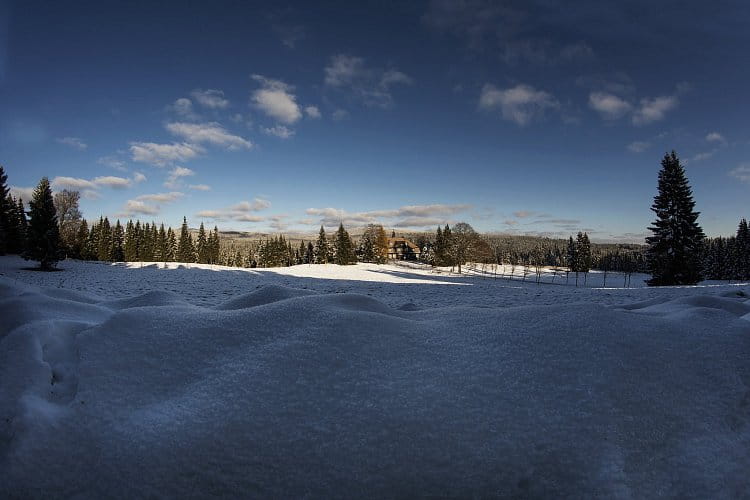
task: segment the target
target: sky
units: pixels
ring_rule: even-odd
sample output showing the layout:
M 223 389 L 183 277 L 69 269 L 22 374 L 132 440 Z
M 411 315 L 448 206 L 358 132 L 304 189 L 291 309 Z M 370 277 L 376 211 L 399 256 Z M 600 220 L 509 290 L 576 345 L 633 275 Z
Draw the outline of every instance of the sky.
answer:
M 315 232 L 320 225 L 357 227 L 376 222 L 396 231 L 433 230 L 440 224 L 468 221 L 477 231 L 566 237 L 582 230 L 598 241 L 642 242 L 653 216 L 651 209 L 661 157 L 673 148 L 684 163 L 704 229 L 709 236 L 733 234 L 740 217 L 750 217 L 750 132 L 748 88 L 750 73 L 750 4 L 742 1 L 578 2 L 535 1 L 317 2 L 179 2 L 103 1 L 49 2 L 0 0 L 0 157 L 15 195 L 26 198 L 42 176 L 49 177 L 54 190 L 73 189 L 82 192 L 81 208 L 86 218 L 135 219 L 179 225 L 185 215 L 193 228 L 202 223 L 225 230 L 276 232 Z

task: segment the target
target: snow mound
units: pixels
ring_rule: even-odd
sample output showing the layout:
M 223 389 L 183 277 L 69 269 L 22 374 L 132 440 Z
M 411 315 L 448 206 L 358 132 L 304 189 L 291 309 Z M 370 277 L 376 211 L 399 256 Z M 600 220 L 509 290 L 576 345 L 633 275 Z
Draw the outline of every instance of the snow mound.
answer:
M 222 304 L 217 307 L 218 310 L 236 310 L 259 306 L 298 297 L 314 294 L 315 292 L 309 290 L 290 288 L 277 285 L 267 285 L 255 291 L 245 294 L 239 295 Z
M 683 297 L 671 300 L 649 301 L 624 307 L 628 310 L 638 313 L 658 315 L 679 315 L 687 318 L 697 315 L 703 315 L 707 317 L 718 317 L 723 313 L 732 316 L 741 317 L 750 313 L 750 301 L 745 301 L 743 295 L 735 293 L 721 296 L 703 296 L 699 295 Z
M 747 306 L 741 298 L 695 297 L 620 309 L 587 303 L 509 308 L 465 307 L 398 311 L 367 295 L 314 293 L 281 287 L 265 288 L 211 308 L 188 305 L 173 294 L 160 292 L 95 304 L 54 296 L 46 290 L 0 282 L 4 334 L 0 345 L 0 497 L 332 497 L 668 497 L 691 498 L 742 497 L 750 488 L 750 323 L 735 320 Z M 719 316 L 681 317 L 673 312 L 716 310 Z

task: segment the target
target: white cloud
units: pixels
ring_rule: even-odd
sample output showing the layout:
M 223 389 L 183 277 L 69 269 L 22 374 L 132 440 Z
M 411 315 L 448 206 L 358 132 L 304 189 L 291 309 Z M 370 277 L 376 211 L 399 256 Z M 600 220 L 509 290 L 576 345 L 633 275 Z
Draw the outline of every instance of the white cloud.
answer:
M 200 117 L 195 113 L 191 99 L 185 98 L 178 98 L 173 104 L 170 108 L 179 116 L 185 119 L 192 120 L 196 120 Z
M 196 217 L 216 219 L 224 219 L 224 214 L 222 211 L 214 210 L 205 210 L 195 213 Z
M 205 123 L 195 123 L 175 122 L 166 124 L 167 131 L 187 141 L 192 144 L 197 144 L 208 143 L 224 147 L 230 150 L 251 149 L 253 145 L 250 141 L 236 135 L 230 133 L 219 124 L 215 122 Z
M 641 153 L 645 151 L 650 147 L 650 143 L 643 141 L 635 141 L 630 143 L 627 147 L 628 150 L 634 153 Z
M 62 176 L 58 176 L 53 178 L 50 185 L 54 188 L 68 189 L 96 189 L 97 186 L 92 181 L 84 179 Z
M 130 187 L 132 182 L 130 179 L 120 177 L 112 176 L 101 176 L 93 179 L 93 183 L 98 186 L 107 186 L 113 188 L 121 189 Z
M 231 210 L 237 212 L 249 212 L 260 211 L 269 208 L 271 205 L 270 201 L 263 199 L 259 198 L 255 198 L 252 202 L 248 201 L 242 201 L 235 205 L 231 207 Z
M 715 151 L 708 151 L 710 152 L 705 152 L 699 153 L 693 156 L 691 160 L 694 161 L 702 161 L 708 159 L 709 159 L 714 156 Z
M 708 134 L 707 134 L 705 138 L 706 141 L 710 142 L 714 142 L 718 143 L 722 145 L 726 145 L 728 143 L 727 142 L 723 135 L 717 132 L 712 132 Z
M 147 179 L 145 175 L 143 173 L 139 172 L 135 172 L 133 178 L 133 182 L 138 183 L 145 182 Z
M 97 159 L 96 163 L 107 167 L 121 171 L 127 171 L 127 169 L 124 162 L 113 156 L 105 156 Z
M 360 226 L 372 223 L 376 223 L 382 220 L 387 220 L 387 225 L 394 227 L 422 227 L 431 226 L 448 222 L 448 217 L 468 210 L 471 206 L 464 204 L 456 205 L 432 204 L 430 205 L 416 205 L 404 206 L 396 209 L 378 210 L 352 213 L 342 209 L 330 208 L 308 208 L 305 214 L 320 217 L 319 221 L 312 224 L 321 224 L 327 227 L 333 227 L 342 222 L 346 225 Z
M 168 203 L 173 202 L 179 199 L 185 195 L 181 192 L 168 192 L 166 193 L 159 193 L 140 195 L 135 198 L 136 201 L 149 201 L 159 203 Z
M 12 184 L 9 188 L 10 194 L 17 199 L 23 199 L 26 204 L 32 199 L 35 188 L 33 187 L 28 187 L 12 186 Z
M 213 89 L 204 90 L 200 89 L 195 89 L 191 92 L 191 96 L 202 106 L 211 109 L 226 109 L 229 105 L 229 101 L 224 96 L 224 91 Z
M 279 37 L 282 43 L 287 47 L 291 49 L 295 49 L 296 42 L 305 38 L 305 30 L 303 26 L 295 25 L 284 25 L 276 24 L 272 26 L 274 31 Z
M 194 185 L 189 185 L 188 188 L 193 190 L 202 191 L 210 191 L 211 187 L 209 185 L 203 184 L 196 184 Z
M 545 91 L 537 90 L 530 86 L 524 84 L 520 84 L 508 89 L 499 89 L 491 84 L 485 84 L 480 94 L 479 105 L 479 110 L 491 110 L 499 108 L 504 119 L 512 121 L 521 126 L 529 124 L 535 117 L 543 115 L 546 109 L 557 109 L 560 105 L 553 96 Z
M 643 125 L 657 121 L 662 120 L 665 116 L 667 112 L 677 107 L 679 102 L 677 96 L 662 96 L 654 98 L 647 98 L 641 99 L 639 107 L 635 111 L 632 118 L 633 125 Z
M 159 214 L 159 207 L 155 206 L 149 205 L 141 201 L 135 200 L 127 200 L 125 207 L 125 215 L 127 216 L 135 214 L 154 215 Z
M 632 111 L 632 105 L 625 100 L 615 95 L 604 92 L 591 92 L 589 96 L 589 107 L 599 112 L 604 119 L 611 120 L 617 119 Z
M 263 127 L 260 129 L 266 134 L 275 136 L 279 138 L 286 139 L 290 138 L 295 135 L 295 131 L 286 127 L 282 125 L 277 125 L 271 128 Z
M 80 138 L 72 137 L 64 137 L 62 138 L 57 138 L 55 142 L 69 146 L 75 149 L 83 151 L 87 149 L 87 144 L 83 142 Z
M 164 167 L 174 163 L 188 161 L 203 153 L 205 150 L 198 145 L 185 143 L 162 144 L 147 142 L 130 142 L 130 150 L 133 161 L 147 163 L 159 167 Z
M 318 107 L 314 106 L 310 105 L 312 106 L 307 106 L 304 108 L 305 112 L 309 118 L 315 119 L 319 119 L 322 116 L 320 111 Z
M 233 217 L 233 220 L 245 222 L 260 222 L 265 220 L 265 217 L 252 215 L 248 214 L 241 214 L 243 215 L 238 215 Z
M 745 183 L 750 183 L 750 163 L 744 163 L 729 172 L 729 175 Z
M 261 75 L 252 75 L 253 79 L 261 84 L 262 88 L 254 91 L 251 95 L 251 100 L 255 106 L 269 116 L 285 124 L 293 124 L 303 116 L 299 106 L 296 101 L 296 96 L 292 93 L 293 87 L 279 80 L 269 79 Z
M 413 83 L 413 78 L 394 68 L 384 70 L 366 67 L 363 58 L 345 54 L 339 54 L 332 57 L 324 70 L 325 75 L 324 82 L 329 87 L 341 89 L 348 89 L 368 106 L 390 107 L 394 100 L 391 93 L 391 87 L 395 85 L 409 85 Z
M 186 167 L 176 166 L 170 171 L 168 176 L 163 185 L 169 189 L 178 189 L 182 187 L 181 178 L 187 177 L 195 175 L 194 171 Z

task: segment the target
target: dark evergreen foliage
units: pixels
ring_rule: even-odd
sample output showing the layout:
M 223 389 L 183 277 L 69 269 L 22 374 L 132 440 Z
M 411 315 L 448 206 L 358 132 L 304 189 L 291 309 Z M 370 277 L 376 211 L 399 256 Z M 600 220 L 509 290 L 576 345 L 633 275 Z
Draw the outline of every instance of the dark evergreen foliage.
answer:
M 658 191 L 651 209 L 657 217 L 650 229 L 653 235 L 645 239 L 648 245 L 647 254 L 648 269 L 652 277 L 647 283 L 652 286 L 667 285 L 688 285 L 698 283 L 702 278 L 701 252 L 704 234 L 697 222 L 699 213 L 694 210 L 695 204 L 689 184 L 683 168 L 675 152 L 664 156 L 661 163 L 662 167 L 658 177 Z
M 29 218 L 27 233 L 27 246 L 23 255 L 25 259 L 38 261 L 42 270 L 52 270 L 63 256 L 59 234 L 59 230 L 55 207 L 48 178 L 42 178 L 34 192 L 33 197 L 30 203 Z

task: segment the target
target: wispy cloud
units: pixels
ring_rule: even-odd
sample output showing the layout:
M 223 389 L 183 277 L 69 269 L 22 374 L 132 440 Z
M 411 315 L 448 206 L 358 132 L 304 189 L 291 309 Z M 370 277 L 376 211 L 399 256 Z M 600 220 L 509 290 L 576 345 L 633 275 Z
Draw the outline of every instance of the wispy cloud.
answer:
M 520 84 L 508 89 L 499 89 L 491 84 L 485 84 L 481 92 L 478 106 L 480 110 L 491 111 L 499 108 L 504 119 L 514 122 L 520 126 L 528 125 L 534 118 L 541 117 L 547 109 L 559 109 L 559 103 L 552 95 L 547 92 L 535 89 L 528 85 Z
M 632 121 L 634 125 L 644 125 L 664 119 L 667 112 L 674 109 L 678 106 L 679 101 L 676 96 L 661 96 L 659 97 L 641 99 L 640 104 L 633 114 Z
M 367 67 L 363 58 L 347 54 L 337 54 L 332 57 L 324 70 L 324 84 L 330 88 L 349 91 L 367 106 L 390 107 L 393 103 L 392 87 L 396 85 L 410 85 L 414 82 L 411 77 L 395 68 L 381 69 Z
M 179 192 L 167 192 L 165 193 L 160 193 L 148 194 L 140 195 L 135 198 L 136 201 L 148 201 L 158 203 L 168 203 L 173 202 L 183 197 L 185 193 Z
M 281 125 L 277 125 L 269 128 L 265 127 L 260 128 L 265 134 L 275 136 L 282 139 L 287 139 L 292 137 L 295 135 L 295 131 L 285 126 Z
M 89 189 L 94 190 L 102 186 L 118 189 L 122 189 L 130 187 L 133 181 L 130 179 L 114 176 L 101 176 L 90 180 L 79 178 L 63 176 L 58 176 L 52 179 L 51 184 L 53 188 L 82 190 Z
M 213 89 L 204 90 L 200 89 L 193 89 L 190 94 L 197 103 L 206 108 L 213 109 L 226 109 L 230 104 L 229 100 L 224 97 L 224 91 Z
M 258 215 L 256 213 L 266 210 L 271 207 L 271 202 L 261 198 L 256 198 L 250 201 L 241 201 L 229 207 L 218 209 L 203 210 L 196 213 L 197 217 L 201 217 L 219 221 L 228 220 L 232 220 L 242 222 L 260 222 L 266 220 L 266 217 Z
M 226 148 L 230 150 L 251 149 L 253 145 L 250 141 L 239 136 L 229 133 L 226 129 L 216 122 L 202 123 L 173 122 L 166 125 L 167 130 L 171 133 L 187 141 L 190 145 L 207 143 Z
M 211 186 L 204 184 L 195 184 L 193 185 L 189 185 L 188 188 L 193 190 L 200 191 L 209 191 L 211 190 Z
M 589 106 L 600 114 L 604 119 L 609 120 L 618 119 L 632 111 L 633 107 L 629 102 L 615 95 L 604 92 L 591 92 L 589 96 Z
M 341 221 L 346 225 L 362 226 L 367 224 L 381 222 L 390 227 L 398 227 L 403 228 L 408 227 L 419 228 L 428 227 L 449 222 L 452 216 L 469 210 L 472 206 L 464 204 L 455 205 L 437 204 L 430 205 L 415 205 L 405 206 L 395 209 L 377 210 L 361 212 L 349 212 L 342 209 L 330 208 L 310 208 L 305 211 L 307 215 L 320 217 L 315 225 L 321 224 L 327 227 L 337 226 Z
M 318 107 L 314 106 L 310 105 L 312 106 L 308 106 L 304 107 L 306 115 L 310 118 L 314 119 L 318 119 L 322 116 L 320 111 Z
M 750 163 L 744 163 L 729 172 L 729 175 L 737 179 L 742 182 L 746 183 L 750 183 Z
M 56 141 L 60 144 L 62 144 L 81 151 L 88 149 L 88 145 L 79 138 L 75 137 L 64 137 L 62 138 L 57 138 Z
M 196 175 L 194 171 L 188 168 L 180 166 L 176 166 L 170 171 L 168 176 L 163 185 L 169 189 L 179 189 L 183 187 L 182 180 L 183 178 Z
M 292 93 L 295 88 L 279 80 L 271 79 L 255 73 L 251 78 L 261 85 L 261 88 L 254 91 L 251 95 L 251 101 L 254 106 L 262 111 L 268 116 L 285 124 L 293 124 L 303 116 L 299 106 L 296 101 L 296 96 Z
M 711 132 L 706 135 L 705 140 L 709 142 L 721 144 L 719 145 L 726 145 L 727 141 L 723 135 L 717 132 Z
M 191 121 L 200 119 L 200 117 L 195 111 L 191 100 L 183 97 L 176 100 L 168 109 L 172 111 L 177 115 L 182 118 Z
M 105 156 L 97 159 L 97 164 L 99 164 L 112 169 L 125 172 L 127 169 L 125 166 L 125 162 L 114 156 Z
M 646 151 L 650 146 L 650 142 L 640 141 L 635 141 L 628 144 L 627 148 L 630 152 L 637 153 L 641 153 Z
M 275 24 L 271 26 L 273 30 L 279 38 L 283 45 L 291 49 L 295 48 L 298 41 L 303 40 L 306 34 L 304 26 L 298 25 Z
M 125 205 L 123 215 L 126 216 L 132 216 L 137 214 L 148 215 L 155 215 L 160 212 L 160 208 L 157 206 L 147 204 L 142 201 L 136 200 L 128 200 Z
M 162 144 L 149 142 L 131 142 L 130 147 L 131 157 L 133 161 L 145 163 L 160 167 L 165 167 L 177 162 L 183 162 L 188 161 L 196 157 L 206 151 L 200 146 L 195 144 L 183 143 Z

